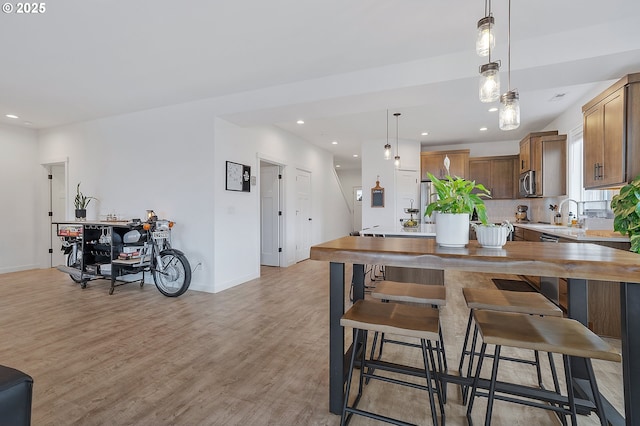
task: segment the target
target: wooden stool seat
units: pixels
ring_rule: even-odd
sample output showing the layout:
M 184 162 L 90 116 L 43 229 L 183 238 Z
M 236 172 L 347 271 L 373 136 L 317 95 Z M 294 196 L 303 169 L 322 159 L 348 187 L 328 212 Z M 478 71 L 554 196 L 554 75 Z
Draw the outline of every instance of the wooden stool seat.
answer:
M 536 292 L 522 292 L 493 289 L 463 288 L 463 295 L 467 305 L 470 310 L 458 370 L 462 376 L 466 356 L 469 355 L 469 360 L 467 368 L 467 376 L 471 375 L 474 358 L 477 354 L 476 349 L 477 327 L 474 328 L 473 335 L 471 339 L 471 349 L 466 349 L 470 338 L 471 327 L 473 318 L 473 312 L 477 310 L 486 310 L 558 317 L 564 316 L 562 310 L 541 294 Z M 503 356 L 504 360 L 527 364 L 535 366 L 540 389 L 544 387 L 538 351 L 534 349 L 534 360 Z M 467 401 L 468 390 L 467 386 L 462 386 L 463 404 Z M 557 389 L 557 377 L 555 373 L 555 365 L 552 369 L 554 385 Z M 549 362 L 553 364 L 552 354 L 548 352 Z
M 621 363 L 621 356 L 613 347 L 576 320 L 564 318 L 546 316 L 544 317 L 505 312 L 481 310 L 474 310 L 474 318 L 484 342 L 490 344 L 542 351 L 586 358 L 607 360 Z
M 442 306 L 446 305 L 446 290 L 445 286 L 439 285 L 427 285 L 421 284 L 390 281 L 385 280 L 377 284 L 371 295 L 375 298 L 385 300 L 401 302 L 408 302 L 438 306 Z
M 474 320 L 483 340 L 467 409 L 467 419 L 471 425 L 471 414 L 476 396 L 484 396 L 488 397 L 485 425 L 490 425 L 494 400 L 498 399 L 554 411 L 561 416 L 562 423 L 566 425 L 566 415 L 570 415 L 572 425 L 577 426 L 577 411 L 573 386 L 574 378 L 569 357 L 574 356 L 583 359 L 596 411 L 602 426 L 607 426 L 604 405 L 596 381 L 591 359 L 597 359 L 620 362 L 622 357 L 613 347 L 576 320 L 553 316 L 539 316 L 519 313 L 494 311 L 477 309 L 473 311 Z M 507 346 L 551 353 L 561 354 L 563 358 L 567 396 L 561 398 L 559 385 L 555 383 L 555 393 L 543 394 L 536 389 L 536 393 L 530 392 L 530 388 L 524 385 L 511 383 L 502 386 L 497 380 L 501 346 Z M 495 350 L 488 393 L 484 394 L 477 391 L 488 344 L 495 345 Z M 547 403 L 543 404 L 531 400 L 536 400 Z
M 381 303 L 365 300 L 359 300 L 344 314 L 340 321 L 341 326 L 364 330 L 388 333 L 428 340 L 438 340 L 439 320 L 439 313 L 436 309 L 389 303 Z
M 438 425 L 435 399 L 437 395 L 443 425 L 445 420 L 444 399 L 441 383 L 433 353 L 432 340 L 436 345 L 438 351 L 439 327 L 439 311 L 435 308 L 393 303 L 384 303 L 368 300 L 358 300 L 342 317 L 340 321 L 341 326 L 354 328 L 354 342 L 352 347 L 341 421 L 341 426 L 345 425 L 354 414 L 398 425 L 410 425 L 404 421 L 361 409 L 357 407 L 363 393 L 365 380 L 374 379 L 425 390 L 428 392 L 432 421 L 434 425 Z M 367 336 L 369 331 L 394 334 L 420 339 L 424 369 L 366 358 Z M 359 357 L 360 376 L 357 395 L 350 406 L 349 402 L 354 369 L 357 357 Z M 391 372 L 422 378 L 427 382 L 423 385 L 394 377 L 376 375 L 376 370 Z
M 536 292 L 522 292 L 491 289 L 463 288 L 463 293 L 467 306 L 471 309 L 487 309 L 496 311 L 526 313 L 525 314 L 562 317 L 563 313 L 561 309 L 541 294 Z

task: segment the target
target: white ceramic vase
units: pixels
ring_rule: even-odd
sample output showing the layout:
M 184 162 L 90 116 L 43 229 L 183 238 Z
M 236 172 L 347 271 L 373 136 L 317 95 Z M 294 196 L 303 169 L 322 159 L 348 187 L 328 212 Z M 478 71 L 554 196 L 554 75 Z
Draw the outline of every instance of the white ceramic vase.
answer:
M 505 245 L 510 231 L 507 227 L 501 226 L 484 226 L 480 225 L 475 227 L 475 230 L 478 242 L 480 245 L 486 248 L 500 248 Z
M 464 213 L 462 214 L 444 213 L 438 212 L 436 216 L 436 241 L 438 245 L 445 247 L 451 247 L 455 248 L 464 247 L 469 243 L 469 227 L 470 219 L 469 214 Z

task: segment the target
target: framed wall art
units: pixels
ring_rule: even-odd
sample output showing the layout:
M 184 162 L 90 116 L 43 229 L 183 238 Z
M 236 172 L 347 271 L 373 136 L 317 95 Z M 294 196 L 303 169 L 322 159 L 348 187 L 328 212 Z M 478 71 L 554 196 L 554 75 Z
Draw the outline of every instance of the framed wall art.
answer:
M 250 166 L 244 165 L 226 160 L 226 190 L 245 192 L 250 192 L 250 182 L 251 170 Z
M 372 188 L 371 189 L 371 207 L 374 208 L 378 207 L 380 208 L 384 208 L 384 188 L 379 185 L 379 181 L 376 181 L 376 186 Z

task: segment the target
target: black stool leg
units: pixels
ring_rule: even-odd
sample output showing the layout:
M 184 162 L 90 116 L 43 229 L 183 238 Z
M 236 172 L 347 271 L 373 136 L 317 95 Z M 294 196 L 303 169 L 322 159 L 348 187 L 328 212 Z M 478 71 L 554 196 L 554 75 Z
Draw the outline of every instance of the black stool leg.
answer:
M 440 350 L 442 354 L 444 371 L 448 371 L 448 368 L 446 354 L 443 336 L 442 329 L 440 325 L 439 328 L 439 336 Z
M 569 408 L 571 412 L 571 418 L 572 426 L 577 426 L 577 421 L 575 401 L 573 385 L 573 379 L 568 355 L 563 355 L 563 360 L 565 372 L 566 381 L 567 385 L 567 389 Z
M 342 414 L 341 419 L 341 426 L 345 426 L 348 421 L 351 418 L 352 414 L 351 412 L 347 417 L 347 409 L 351 386 L 356 354 L 358 345 L 360 338 L 361 330 L 357 329 L 355 334 L 355 338 L 353 343 L 350 363 L 347 380 L 346 389 L 344 397 Z
M 493 363 L 490 386 L 488 396 L 487 410 L 485 418 L 485 426 L 490 426 L 494 399 L 495 395 L 495 390 L 498 368 L 499 363 L 501 346 L 500 345 L 496 345 Z
M 542 390 L 544 387 L 541 370 L 539 352 L 535 349 L 534 354 L 535 364 L 537 377 L 539 386 Z
M 476 346 L 478 335 L 478 329 L 477 325 L 474 325 L 473 338 L 472 336 L 471 349 L 469 355 L 469 363 L 467 369 L 467 377 L 471 377 L 472 373 L 473 364 L 474 358 L 476 351 Z M 467 404 L 468 390 L 468 386 L 463 386 L 463 390 L 462 394 L 463 398 L 463 404 Z
M 559 395 L 561 395 L 561 392 L 556 369 L 554 360 L 552 352 L 547 352 L 554 385 L 555 392 Z M 556 412 L 556 414 L 559 418 L 563 426 L 567 426 L 566 417 L 563 413 Z M 557 405 L 561 408 L 561 403 Z
M 459 374 L 462 378 L 462 371 L 466 354 L 466 350 L 468 342 L 471 326 L 472 320 L 472 316 L 471 311 L 470 311 L 467 324 L 464 341 L 460 358 L 460 361 L 458 369 Z
M 597 414 L 600 420 L 601 426 L 607 426 L 608 424 L 604 411 L 604 406 L 601 395 L 598 389 L 594 372 L 592 365 L 591 359 L 585 358 L 589 380 L 594 400 L 596 406 Z
M 472 425 L 471 413 L 472 411 L 474 401 L 476 394 L 483 362 L 487 344 L 483 342 L 481 346 L 480 354 L 477 365 L 473 383 L 471 389 L 471 393 L 467 407 L 466 416 L 469 424 Z
M 433 357 L 432 349 L 429 340 L 429 348 L 427 348 L 427 344 L 425 339 L 420 339 L 422 349 L 424 366 L 425 370 L 425 375 L 427 383 L 427 388 L 429 396 L 429 400 L 432 416 L 433 425 L 436 426 L 438 425 L 436 412 L 435 407 L 434 393 L 433 384 L 431 376 L 429 362 L 427 353 L 428 353 L 434 368 L 434 374 L 435 372 L 435 365 Z M 436 376 L 436 387 L 438 386 L 437 382 L 440 378 Z M 440 398 L 440 405 L 442 402 Z M 443 417 L 444 415 L 443 411 L 442 413 Z M 443 409 L 441 405 L 441 410 Z

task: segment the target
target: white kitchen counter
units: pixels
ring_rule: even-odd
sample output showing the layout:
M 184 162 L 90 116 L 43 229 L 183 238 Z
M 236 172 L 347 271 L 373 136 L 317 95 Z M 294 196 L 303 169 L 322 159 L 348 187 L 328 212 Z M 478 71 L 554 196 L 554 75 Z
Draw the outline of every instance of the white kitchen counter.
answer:
M 431 223 L 421 224 L 416 228 L 406 228 L 402 226 L 390 227 L 374 227 L 361 230 L 359 235 L 367 236 L 412 237 L 435 237 L 435 224 Z
M 575 241 L 594 242 L 598 241 L 605 242 L 629 242 L 629 238 L 611 230 L 592 230 L 574 227 L 556 226 L 548 224 L 526 223 L 513 223 L 514 226 L 564 238 L 570 239 Z

